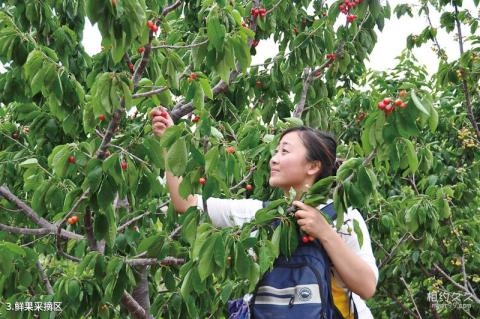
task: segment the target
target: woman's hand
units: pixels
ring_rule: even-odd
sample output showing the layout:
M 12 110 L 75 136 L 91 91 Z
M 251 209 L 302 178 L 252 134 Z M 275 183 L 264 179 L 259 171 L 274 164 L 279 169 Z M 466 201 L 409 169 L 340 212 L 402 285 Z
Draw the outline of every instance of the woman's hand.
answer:
M 330 230 L 331 232 L 331 227 L 321 213 L 315 208 L 311 206 L 307 205 L 300 201 L 295 201 L 291 203 L 299 208 L 295 213 L 295 217 L 297 218 L 297 222 L 300 227 L 300 229 L 311 236 L 321 240 L 322 235 L 325 236 Z
M 152 119 L 152 129 L 155 135 L 159 137 L 163 135 L 166 129 L 174 125 L 173 121 L 169 114 L 167 109 L 164 107 L 160 106 L 155 108 L 150 112 L 150 115 Z

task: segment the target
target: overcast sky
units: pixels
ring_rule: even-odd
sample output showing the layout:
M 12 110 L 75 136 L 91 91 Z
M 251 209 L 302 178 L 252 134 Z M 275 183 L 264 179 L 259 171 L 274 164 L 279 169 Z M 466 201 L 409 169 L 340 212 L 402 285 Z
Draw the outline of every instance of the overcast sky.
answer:
M 419 34 L 428 24 L 426 17 L 414 15 L 414 17 L 404 16 L 398 20 L 393 13 L 393 10 L 396 5 L 402 3 L 408 3 L 418 7 L 418 1 L 410 0 L 389 0 L 392 11 L 392 18 L 386 21 L 383 31 L 377 33 L 378 41 L 370 57 L 370 61 L 366 61 L 367 67 L 380 71 L 392 68 L 396 65 L 396 58 L 406 46 L 406 39 L 409 34 Z M 458 42 L 454 40 L 455 32 L 448 34 L 440 27 L 440 14 L 432 8 L 430 16 L 433 26 L 436 27 L 438 32 L 437 37 L 441 47 L 446 51 L 450 61 L 459 58 L 459 51 Z M 84 33 L 83 44 L 88 54 L 93 55 L 97 53 L 101 50 L 101 37 L 96 25 L 92 26 L 87 18 Z M 429 73 L 435 73 L 438 67 L 438 60 L 436 55 L 432 50 L 433 43 L 429 42 L 420 48 L 413 49 L 414 55 L 420 62 L 426 66 Z M 275 56 L 278 52 L 278 46 L 271 40 L 262 40 L 257 48 L 257 54 L 252 59 L 252 64 L 258 64 L 263 62 L 267 58 Z M 478 19 L 480 14 L 473 4 L 473 0 L 463 0 L 463 8 L 469 9 L 473 16 Z M 464 36 L 470 35 L 469 27 L 463 26 L 463 32 Z M 465 42 L 465 50 L 470 47 L 468 42 Z M 0 72 L 5 72 L 5 69 L 0 64 Z M 328 0 L 327 3 L 331 4 L 335 1 Z M 385 0 L 380 1 L 385 4 Z
M 396 65 L 396 58 L 406 46 L 406 39 L 409 34 L 419 34 L 428 24 L 427 18 L 423 16 L 419 17 L 415 15 L 411 18 L 407 15 L 399 19 L 393 14 L 393 10 L 396 5 L 402 3 L 409 3 L 414 5 L 418 5 L 418 1 L 410 0 L 393 0 L 389 2 L 392 9 L 392 17 L 388 21 L 387 19 L 382 33 L 377 30 L 378 41 L 370 57 L 370 61 L 366 63 L 368 67 L 374 70 L 385 70 L 392 68 Z M 440 28 L 440 14 L 432 9 L 430 17 L 433 25 L 438 31 L 438 39 L 441 47 L 446 50 L 449 60 L 456 59 L 459 57 L 459 50 L 458 43 L 454 39 L 455 32 L 448 34 Z M 429 42 L 422 47 L 413 49 L 414 54 L 419 61 L 426 66 L 429 73 L 435 73 L 438 67 L 438 60 L 435 53 L 432 50 L 433 43 Z M 83 44 L 88 54 L 94 54 L 100 52 L 101 42 L 101 38 L 96 26 L 92 27 L 87 18 Z M 257 54 L 252 59 L 252 64 L 262 63 L 267 58 L 275 56 L 278 52 L 278 46 L 271 40 L 262 40 L 257 48 Z M 472 14 L 478 18 L 478 13 L 473 3 L 473 0 L 465 0 L 463 7 L 470 9 Z M 464 26 L 462 30 L 465 36 L 470 34 L 469 28 Z M 465 47 L 469 48 L 468 42 Z M 329 0 L 328 3 L 334 2 Z

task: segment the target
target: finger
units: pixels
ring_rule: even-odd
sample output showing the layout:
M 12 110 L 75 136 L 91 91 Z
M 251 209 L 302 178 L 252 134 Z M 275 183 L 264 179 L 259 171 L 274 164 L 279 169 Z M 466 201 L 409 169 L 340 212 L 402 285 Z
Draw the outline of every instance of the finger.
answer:
M 297 210 L 295 213 L 295 218 L 300 219 L 301 219 L 305 218 L 308 214 L 309 213 L 303 210 Z
M 300 201 L 296 201 L 298 200 L 294 201 L 293 200 L 292 205 L 294 205 L 302 209 L 305 209 L 309 207 L 309 206 Z
M 150 115 L 153 119 L 156 116 L 160 116 L 161 112 L 161 110 L 157 108 L 155 108 L 151 110 Z
M 163 131 L 165 129 L 165 125 L 162 124 L 162 123 L 158 123 L 154 125 L 154 129 L 158 131 Z
M 162 123 L 166 125 L 167 124 L 167 120 L 163 117 L 159 116 L 155 116 L 152 120 L 152 123 Z
M 306 223 L 305 219 L 299 219 L 298 218 L 297 223 L 299 226 L 303 226 L 307 224 Z

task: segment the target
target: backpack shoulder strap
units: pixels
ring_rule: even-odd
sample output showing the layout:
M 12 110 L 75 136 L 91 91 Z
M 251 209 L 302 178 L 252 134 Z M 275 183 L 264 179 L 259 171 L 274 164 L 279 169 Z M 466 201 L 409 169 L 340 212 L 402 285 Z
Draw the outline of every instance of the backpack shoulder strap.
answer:
M 334 204 L 333 202 L 327 205 L 322 208 L 321 207 L 321 211 L 325 213 L 333 220 L 334 220 L 338 217 L 337 216 L 336 212 L 334 208 Z

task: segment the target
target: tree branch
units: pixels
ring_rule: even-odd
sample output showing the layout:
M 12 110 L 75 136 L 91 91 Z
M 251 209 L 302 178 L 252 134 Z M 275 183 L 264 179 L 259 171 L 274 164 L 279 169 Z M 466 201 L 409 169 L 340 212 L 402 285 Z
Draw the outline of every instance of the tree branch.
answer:
M 251 167 L 248 174 L 236 185 L 230 188 L 229 190 L 232 192 L 239 188 L 246 182 L 250 179 L 256 169 L 256 167 L 254 166 L 252 167 Z
M 84 224 L 87 241 L 89 246 L 90 250 L 94 251 L 98 251 L 97 241 L 96 240 L 94 236 L 93 230 L 92 215 L 90 209 L 87 207 L 84 218 Z
M 266 13 L 267 15 L 273 12 L 276 8 L 277 7 L 279 6 L 282 1 L 283 0 L 279 0 L 278 2 L 274 4 L 271 8 L 266 11 Z
M 38 216 L 38 214 L 30 207 L 13 194 L 10 191 L 6 186 L 0 186 L 0 195 L 17 206 L 24 215 L 25 215 L 38 225 L 49 230 L 53 234 L 57 229 L 55 226 L 43 218 Z M 68 231 L 62 229 L 60 235 L 62 237 L 70 239 L 74 239 L 79 240 L 84 239 L 84 236 Z
M 131 315 L 136 319 L 146 319 L 150 318 L 150 316 L 127 291 L 124 291 L 124 292 L 121 299 L 122 304 L 123 304 Z
M 54 295 L 54 292 L 49 280 L 40 262 L 37 259 L 36 264 L 36 266 L 38 270 L 42 281 L 45 286 L 48 295 Z
M 148 215 L 152 213 L 149 211 L 137 216 L 126 222 L 117 228 L 117 232 L 120 232 L 124 230 L 125 228 L 139 220 Z M 169 204 L 170 202 L 170 200 L 162 204 L 156 209 L 161 208 Z
M 473 114 L 470 93 L 468 90 L 468 86 L 466 78 L 465 71 L 461 68 L 460 72 L 462 76 L 461 78 L 465 99 L 465 104 L 467 112 L 467 116 L 469 119 L 476 133 L 477 139 L 480 143 L 480 129 Z M 459 22 L 458 15 L 458 8 L 455 2 L 453 3 L 455 10 L 455 18 L 457 29 L 458 39 L 460 52 L 460 56 L 462 56 L 464 52 L 463 43 L 463 39 L 460 21 Z
M 45 228 L 32 229 L 28 228 L 23 228 L 10 226 L 2 224 L 0 224 L 0 229 L 1 231 L 5 231 L 10 233 L 37 236 L 46 235 L 54 232 L 51 229 Z
M 132 98 L 137 99 L 135 98 L 148 97 L 158 94 L 159 94 L 169 89 L 166 87 L 161 87 L 161 88 L 146 92 L 138 93 L 132 95 Z
M 149 296 L 148 277 L 147 266 L 140 266 L 136 268 L 139 273 L 140 280 L 137 284 L 135 288 L 133 289 L 132 296 L 139 304 L 151 318 L 150 311 L 150 301 Z
M 480 300 L 476 294 L 468 289 L 468 287 L 465 287 L 459 284 L 441 268 L 438 264 L 434 263 L 433 265 L 436 270 L 438 271 L 448 280 L 456 287 L 463 291 L 469 296 L 477 303 L 480 304 Z
M 100 146 L 98 150 L 97 151 L 97 158 L 103 160 L 106 158 L 106 152 L 110 142 L 112 139 L 114 134 L 118 127 L 120 123 L 121 117 L 125 109 L 125 102 L 124 98 L 122 98 L 120 104 L 120 108 L 114 111 L 114 112 L 108 126 L 107 131 L 103 138 Z
M 414 298 L 410 290 L 410 289 L 405 280 L 403 277 L 400 277 L 400 279 L 407 289 L 407 291 L 413 304 L 418 315 L 418 318 L 422 319 L 422 317 L 415 302 Z
M 404 304 L 394 295 L 387 290 L 386 289 L 382 289 L 387 295 L 388 297 L 392 299 L 401 307 L 404 312 L 409 314 L 411 317 L 418 318 L 418 316 Z
M 169 13 L 174 10 L 180 6 L 182 2 L 181 0 L 177 0 L 175 3 L 169 6 L 165 7 L 162 11 L 162 15 L 165 16 Z
M 164 45 L 152 46 L 152 49 L 160 49 L 164 48 L 171 49 L 188 49 L 198 47 L 200 46 L 208 43 L 208 39 L 201 42 L 196 43 L 188 45 Z
M 185 259 L 182 258 L 168 257 L 163 258 L 165 259 L 159 260 L 155 258 L 142 258 L 132 259 L 126 260 L 126 264 L 130 265 L 131 266 L 141 266 L 156 265 L 165 266 L 180 265 L 185 263 Z

